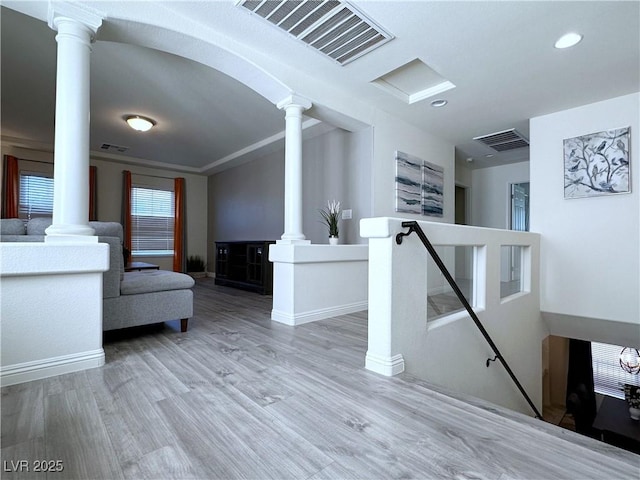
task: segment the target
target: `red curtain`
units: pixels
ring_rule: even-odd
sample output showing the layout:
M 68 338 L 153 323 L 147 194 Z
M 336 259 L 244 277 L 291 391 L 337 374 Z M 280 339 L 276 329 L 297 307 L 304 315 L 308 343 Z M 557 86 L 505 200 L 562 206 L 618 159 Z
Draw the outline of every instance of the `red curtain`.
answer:
M 90 166 L 89 169 L 89 221 L 97 221 L 97 211 L 96 182 L 97 166 Z
M 130 171 L 125 170 L 123 173 L 123 189 L 122 212 L 122 222 L 124 234 L 123 244 L 123 248 L 127 249 L 130 253 L 132 248 L 131 207 L 132 177 Z
M 19 198 L 19 175 L 18 158 L 8 155 L 5 158 L 4 185 L 4 193 L 2 201 L 2 218 L 18 218 Z
M 174 225 L 174 246 L 173 271 L 178 272 L 184 272 L 186 269 L 186 260 L 184 248 L 185 244 L 185 230 L 184 226 L 185 222 L 185 178 L 175 178 L 174 181 L 175 206 Z

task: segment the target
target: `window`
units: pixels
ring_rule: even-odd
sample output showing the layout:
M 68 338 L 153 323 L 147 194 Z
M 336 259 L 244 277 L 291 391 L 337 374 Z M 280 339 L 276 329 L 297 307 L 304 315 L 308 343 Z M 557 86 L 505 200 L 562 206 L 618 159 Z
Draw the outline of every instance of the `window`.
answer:
M 598 393 L 624 399 L 623 384 L 626 383 L 640 386 L 640 375 L 632 374 L 626 372 L 620 367 L 619 358 L 620 353 L 624 347 L 613 345 L 593 342 L 591 343 L 594 384 L 594 390 Z
M 38 217 L 48 217 L 52 216 L 53 208 L 53 178 L 41 174 L 33 173 L 20 173 L 19 200 L 19 218 L 26 220 Z
M 152 256 L 173 255 L 174 251 L 174 193 L 170 191 L 137 186 L 132 187 L 131 202 L 132 242 L 132 254 L 140 256 Z

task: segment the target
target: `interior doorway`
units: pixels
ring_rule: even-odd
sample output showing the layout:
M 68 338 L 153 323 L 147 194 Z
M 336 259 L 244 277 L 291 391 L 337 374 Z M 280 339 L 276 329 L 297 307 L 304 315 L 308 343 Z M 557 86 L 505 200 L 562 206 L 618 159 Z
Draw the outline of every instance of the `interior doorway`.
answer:
M 522 182 L 520 183 L 512 183 L 510 186 L 510 229 L 520 231 L 529 231 L 529 182 Z M 502 280 L 512 283 L 515 282 L 520 282 L 520 288 L 522 285 L 522 257 L 523 251 L 521 247 L 512 246 L 509 250 L 509 257 L 508 264 L 510 268 L 508 275 L 503 276 Z
M 529 231 L 529 182 L 522 182 L 520 183 L 512 183 L 511 188 L 510 229 L 520 231 Z
M 472 277 L 472 257 L 473 253 L 472 249 L 464 247 L 455 247 L 455 272 L 456 280 L 466 280 L 470 281 Z M 455 185 L 455 213 L 454 220 L 455 224 L 464 225 L 468 225 L 467 206 L 467 201 L 468 189 L 463 186 Z
M 467 197 L 468 189 L 462 186 L 456 185 L 455 188 L 455 224 L 467 225 L 468 220 L 467 215 Z

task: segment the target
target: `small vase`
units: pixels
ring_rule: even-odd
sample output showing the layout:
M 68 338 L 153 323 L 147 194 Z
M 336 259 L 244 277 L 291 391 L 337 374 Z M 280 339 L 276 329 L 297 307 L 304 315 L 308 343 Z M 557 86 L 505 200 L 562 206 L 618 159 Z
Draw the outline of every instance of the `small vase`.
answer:
M 339 237 L 335 236 L 330 236 L 329 239 L 329 244 L 332 245 L 338 245 Z
M 640 408 L 630 407 L 629 406 L 629 411 L 631 419 L 636 420 L 640 420 Z

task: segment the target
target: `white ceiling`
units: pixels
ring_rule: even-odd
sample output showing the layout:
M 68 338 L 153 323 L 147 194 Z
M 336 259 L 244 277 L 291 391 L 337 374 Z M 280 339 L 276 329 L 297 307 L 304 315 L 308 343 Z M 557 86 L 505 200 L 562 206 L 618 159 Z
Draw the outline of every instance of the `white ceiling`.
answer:
M 391 42 L 343 67 L 238 6 L 232 0 L 186 2 L 92 2 L 106 17 L 93 49 L 91 80 L 91 149 L 97 151 L 103 142 L 130 147 L 125 155 L 192 171 L 211 172 L 211 166 L 278 137 L 284 126 L 284 115 L 271 103 L 241 83 L 205 65 L 156 50 L 126 43 L 133 22 L 162 23 L 196 33 L 260 66 L 293 90 L 323 99 L 348 99 L 361 111 L 384 110 L 456 144 L 458 161 L 473 156 L 471 167 L 479 167 L 528 159 L 527 148 L 484 158 L 491 151 L 471 138 L 514 127 L 528 138 L 528 118 L 640 91 L 640 2 L 562 2 L 352 1 L 354 5 L 395 37 Z M 55 96 L 55 33 L 42 21 L 17 12 L 27 13 L 41 19 L 46 19 L 46 2 L 4 2 L 1 21 L 2 73 L 2 135 L 35 144 L 52 145 Z M 457 86 L 439 96 L 449 101 L 445 108 L 431 108 L 427 99 L 410 105 L 373 84 L 373 80 L 417 58 Z M 142 114 L 156 119 L 158 125 L 147 134 L 136 134 L 122 121 L 125 114 Z M 568 31 L 581 32 L 585 39 L 573 49 L 559 50 L 552 47 L 556 39 Z M 142 25 L 136 33 L 147 32 Z M 150 30 L 152 36 L 163 33 Z

